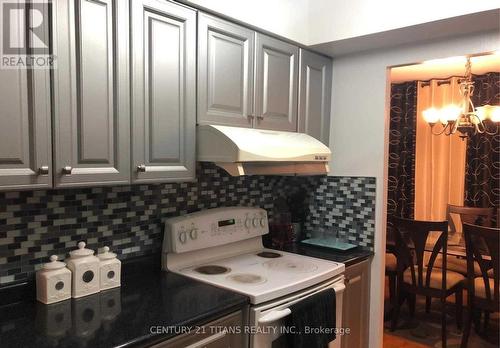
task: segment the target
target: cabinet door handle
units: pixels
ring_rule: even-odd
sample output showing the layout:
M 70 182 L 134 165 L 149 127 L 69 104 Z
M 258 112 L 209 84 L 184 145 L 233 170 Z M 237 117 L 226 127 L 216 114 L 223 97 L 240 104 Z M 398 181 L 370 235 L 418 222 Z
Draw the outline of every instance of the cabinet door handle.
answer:
M 256 116 L 258 120 L 263 120 L 264 118 L 264 116 L 260 115 L 258 115 Z
M 49 173 L 49 167 L 47 166 L 41 166 L 38 170 L 38 174 L 41 175 L 48 175 Z
M 141 164 L 137 166 L 137 172 L 146 172 L 146 166 L 145 164 Z
M 62 168 L 62 173 L 65 175 L 71 175 L 72 173 L 72 167 L 70 166 L 66 166 Z
M 188 346 L 185 347 L 188 348 L 199 348 L 206 347 L 211 343 L 213 343 L 219 340 L 225 336 L 226 336 L 226 330 L 223 330 L 219 332 L 206 338 L 192 344 Z
M 350 282 L 355 283 L 361 280 L 361 276 L 359 275 L 355 277 L 351 279 L 350 278 Z
M 356 276 L 352 278 L 348 278 L 346 277 L 344 281 L 345 283 L 346 284 L 355 283 L 361 280 L 361 276 L 359 275 L 357 276 Z

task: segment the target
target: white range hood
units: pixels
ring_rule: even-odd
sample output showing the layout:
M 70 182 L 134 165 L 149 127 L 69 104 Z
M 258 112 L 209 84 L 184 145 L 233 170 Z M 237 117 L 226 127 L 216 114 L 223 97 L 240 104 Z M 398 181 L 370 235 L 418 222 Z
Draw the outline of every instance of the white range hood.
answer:
M 318 175 L 327 174 L 329 170 L 328 163 L 331 157 L 331 152 L 328 147 L 316 139 L 304 133 L 299 133 L 213 125 L 198 125 L 197 130 L 197 161 L 212 162 L 224 169 L 231 175 L 235 176 L 244 175 Z

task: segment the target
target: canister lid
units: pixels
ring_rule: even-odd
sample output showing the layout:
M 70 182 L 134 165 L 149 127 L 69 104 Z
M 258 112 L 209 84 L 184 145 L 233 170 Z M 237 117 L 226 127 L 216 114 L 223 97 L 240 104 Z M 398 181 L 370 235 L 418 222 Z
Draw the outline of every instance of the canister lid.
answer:
M 90 256 L 94 254 L 94 251 L 90 249 L 85 248 L 86 244 L 86 243 L 82 241 L 78 243 L 78 249 L 76 249 L 72 251 L 69 253 L 71 257 L 77 258 L 79 257 Z
M 108 260 L 113 259 L 117 257 L 117 254 L 112 252 L 110 252 L 110 250 L 108 246 L 105 246 L 103 249 L 104 252 L 97 255 L 100 260 Z
M 56 255 L 51 255 L 50 258 L 50 262 L 46 263 L 43 265 L 43 269 L 48 270 L 55 270 L 60 269 L 65 267 L 66 265 L 64 262 L 58 261 L 58 256 Z

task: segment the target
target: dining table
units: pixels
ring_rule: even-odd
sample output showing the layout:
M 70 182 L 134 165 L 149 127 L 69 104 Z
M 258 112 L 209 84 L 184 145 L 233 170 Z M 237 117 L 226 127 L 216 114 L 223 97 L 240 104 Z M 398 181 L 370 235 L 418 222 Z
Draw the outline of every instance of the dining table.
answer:
M 454 256 L 460 258 L 466 259 L 466 248 L 465 243 L 463 240 L 459 242 L 447 242 L 447 249 L 446 254 L 449 256 Z M 395 241 L 388 239 L 386 243 L 386 252 L 394 253 L 395 247 Z M 435 244 L 431 240 L 426 243 L 425 251 L 432 252 Z M 442 253 L 442 250 L 439 252 Z

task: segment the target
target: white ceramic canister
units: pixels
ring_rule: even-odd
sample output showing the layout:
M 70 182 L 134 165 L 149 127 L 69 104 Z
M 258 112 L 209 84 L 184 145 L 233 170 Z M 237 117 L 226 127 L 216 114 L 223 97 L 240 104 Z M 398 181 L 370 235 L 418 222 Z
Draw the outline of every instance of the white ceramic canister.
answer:
M 118 287 L 120 286 L 121 274 L 121 262 L 117 258 L 116 253 L 110 252 L 109 247 L 105 246 L 103 249 L 103 253 L 97 254 L 100 261 L 100 289 L 103 290 Z
M 72 271 L 72 297 L 77 298 L 100 292 L 99 273 L 99 268 L 100 264 L 99 259 L 95 256 L 93 250 L 85 248 L 85 242 L 78 242 L 78 249 L 74 250 L 70 252 L 70 258 L 68 259 L 67 266 Z
M 46 304 L 50 304 L 71 298 L 71 281 L 72 275 L 70 271 L 66 268 L 66 264 L 64 262 L 58 261 L 58 257 L 55 255 L 50 256 L 50 262 L 43 265 L 42 269 L 37 272 L 36 275 L 37 300 Z

